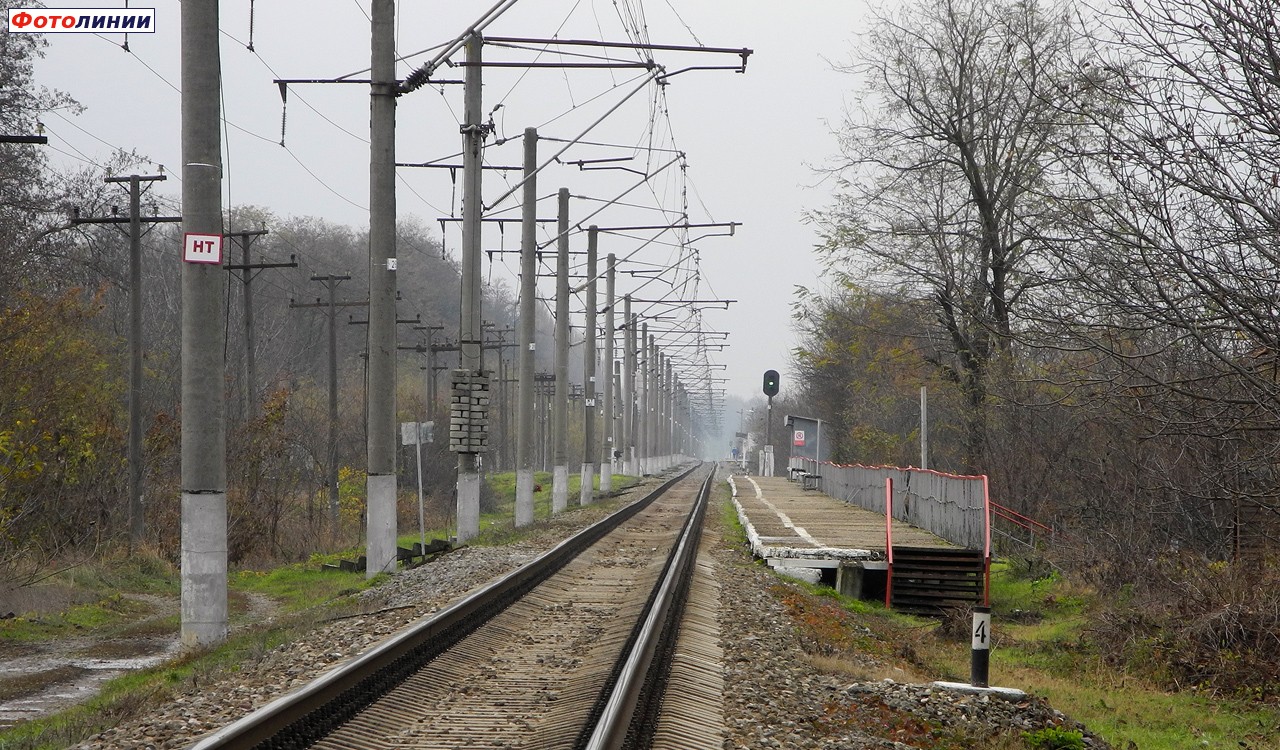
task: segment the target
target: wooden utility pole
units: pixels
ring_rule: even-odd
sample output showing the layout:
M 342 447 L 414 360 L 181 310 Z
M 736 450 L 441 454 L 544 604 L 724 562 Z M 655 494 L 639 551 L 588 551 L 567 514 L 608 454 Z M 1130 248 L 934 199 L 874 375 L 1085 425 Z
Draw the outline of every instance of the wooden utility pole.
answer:
M 339 499 L 337 447 L 338 415 L 337 336 L 337 307 L 366 306 L 368 301 L 337 301 L 336 288 L 342 281 L 351 280 L 351 275 L 312 275 L 311 280 L 323 283 L 328 291 L 328 302 L 318 299 L 313 303 L 298 303 L 290 301 L 290 308 L 325 308 L 327 312 L 329 347 L 328 358 L 328 441 L 326 455 L 326 483 L 329 495 L 329 521 L 332 534 L 336 535 L 338 528 Z
M 256 348 L 254 338 L 254 320 L 252 287 L 251 283 L 256 271 L 275 268 L 294 268 L 298 266 L 295 256 L 291 255 L 289 263 L 252 263 L 251 250 L 253 242 L 259 237 L 266 235 L 269 231 L 264 228 L 259 230 L 234 232 L 224 235 L 241 247 L 242 263 L 224 265 L 224 269 L 233 272 L 238 271 L 242 272 L 245 346 L 245 378 L 246 416 L 250 419 L 256 418 L 260 412 L 260 405 L 257 397 L 256 362 Z
M 73 217 L 72 224 L 128 224 L 128 235 L 130 240 L 129 289 L 130 314 L 128 344 L 129 357 L 128 378 L 128 437 L 127 454 L 129 479 L 127 500 L 130 545 L 135 548 L 142 543 L 145 532 L 143 432 L 141 400 L 143 387 L 143 325 L 141 240 L 143 235 L 142 224 L 182 222 L 182 217 L 141 216 L 141 184 L 167 180 L 165 175 L 135 175 L 120 177 L 106 177 L 105 183 L 127 183 L 129 187 L 130 213 L 127 218 L 115 217 L 89 218 Z

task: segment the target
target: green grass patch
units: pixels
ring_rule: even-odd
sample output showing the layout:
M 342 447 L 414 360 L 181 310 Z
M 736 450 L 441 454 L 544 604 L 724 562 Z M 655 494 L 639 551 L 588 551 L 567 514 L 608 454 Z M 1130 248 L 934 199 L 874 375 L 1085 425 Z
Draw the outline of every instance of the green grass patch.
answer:
M 732 501 L 732 491 L 727 482 L 719 482 L 713 487 L 712 496 L 709 500 L 720 504 L 722 526 L 725 531 L 725 541 L 735 545 L 745 546 L 748 542 L 745 528 L 738 517 L 736 508 Z
M 1106 663 L 1088 641 L 1088 613 L 1094 602 L 1091 593 L 1055 575 L 1030 580 L 999 564 L 993 568 L 994 644 L 991 654 L 991 684 L 1019 688 L 1042 697 L 1120 750 L 1276 750 L 1280 745 L 1280 706 L 1212 696 L 1189 690 L 1173 694 Z M 908 675 L 871 673 L 852 676 L 872 681 L 886 676 L 920 682 L 938 679 L 968 681 L 970 654 L 966 620 L 943 624 L 890 611 L 877 603 L 852 600 L 830 589 L 781 577 L 775 591 L 806 639 L 832 649 L 832 654 L 810 659 L 820 668 L 837 673 L 848 668 L 840 649 L 851 646 L 897 666 Z M 1018 735 L 1003 738 L 990 747 L 1025 749 L 1033 747 L 1052 748 L 1067 736 L 1044 734 L 1034 737 Z M 737 543 L 746 543 L 731 503 L 723 502 L 721 516 L 727 540 L 738 534 Z
M 514 528 L 515 484 L 515 475 L 513 471 L 488 475 L 487 480 L 496 501 L 494 510 L 482 513 L 479 522 L 480 534 L 468 543 L 477 546 L 495 546 L 512 543 L 520 538 L 525 531 Z M 535 522 L 552 519 L 552 501 L 553 475 L 548 472 L 534 472 L 535 491 L 533 495 Z M 606 502 L 621 492 L 635 485 L 640 481 L 639 477 L 615 474 L 612 478 L 612 493 L 607 496 L 596 495 L 595 504 Z M 581 475 L 570 473 L 567 493 L 569 510 L 579 507 L 578 503 L 581 490 Z M 598 492 L 600 476 L 598 472 L 593 478 L 593 486 Z
M 230 584 L 232 590 L 259 594 L 271 598 L 286 612 L 296 612 L 328 604 L 336 600 L 377 585 L 385 576 L 366 579 L 364 571 L 346 572 L 322 569 L 322 563 L 335 563 L 339 555 L 325 556 L 317 555 L 307 562 L 289 565 L 266 571 L 242 570 L 231 575 Z
M 1081 722 L 1120 750 L 1135 747 L 1139 750 L 1257 750 L 1280 747 L 1273 738 L 1280 735 L 1280 707 L 1203 695 L 1190 691 L 1170 693 L 1104 662 L 1088 640 L 1088 610 L 1094 605 L 1092 594 L 1054 575 L 1030 581 L 1005 565 L 993 565 L 992 584 L 994 648 L 991 654 L 991 684 L 1017 687 L 1046 698 L 1056 708 Z M 932 654 L 940 659 L 937 667 L 968 675 L 968 641 L 947 643 Z
M 0 641 L 11 643 L 28 643 L 74 637 L 88 630 L 115 630 L 144 616 L 152 610 L 147 604 L 114 594 L 93 603 L 73 606 L 63 611 L 37 616 L 21 616 L 0 621 Z
M 995 561 L 991 567 L 991 599 L 995 615 L 1018 619 L 1019 615 L 1063 616 L 1084 614 L 1091 603 L 1093 593 L 1066 582 L 1056 570 L 1038 577 L 1027 576 L 1024 566 L 1014 565 L 1007 561 Z
M 1280 711 L 1273 707 L 1186 693 L 1170 694 L 1097 668 L 1082 674 L 1053 674 L 1021 668 L 1014 663 L 1002 668 L 1008 679 L 1020 679 L 1024 688 L 1048 699 L 1053 706 L 1082 722 L 1118 749 L 1135 746 L 1141 750 L 1259 750 L 1276 747 L 1275 738 L 1280 735 Z M 992 652 L 993 665 L 1001 661 L 1001 654 Z

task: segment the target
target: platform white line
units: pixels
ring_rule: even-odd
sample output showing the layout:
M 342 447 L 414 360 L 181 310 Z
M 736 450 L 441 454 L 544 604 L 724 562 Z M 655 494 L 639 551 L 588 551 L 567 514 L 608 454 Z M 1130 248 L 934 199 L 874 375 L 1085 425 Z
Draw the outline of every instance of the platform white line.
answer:
M 782 522 L 784 526 L 791 529 L 800 537 L 814 546 L 821 548 L 826 546 L 814 538 L 803 528 L 794 524 L 788 515 L 775 506 L 771 501 L 764 497 L 762 490 L 756 481 L 748 475 L 747 479 L 755 488 L 756 498 L 773 511 Z

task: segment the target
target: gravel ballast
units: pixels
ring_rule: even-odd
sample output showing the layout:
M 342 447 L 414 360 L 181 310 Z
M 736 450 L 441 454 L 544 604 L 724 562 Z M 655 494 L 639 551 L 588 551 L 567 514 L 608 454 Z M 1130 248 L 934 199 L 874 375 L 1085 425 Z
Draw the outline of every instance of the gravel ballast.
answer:
M 909 672 L 876 648 L 865 654 L 842 652 L 841 659 L 856 661 L 837 673 L 814 666 L 825 647 L 804 634 L 785 601 L 810 595 L 765 570 L 726 534 L 714 548 L 721 579 L 720 631 L 724 657 L 726 748 L 786 748 L 790 750 L 938 747 L 947 745 L 915 744 L 922 736 L 936 741 L 950 731 L 957 736 L 992 736 L 1006 730 L 1028 731 L 1053 726 L 1077 726 L 1035 697 L 1015 703 L 989 697 L 947 693 L 916 682 Z M 497 547 L 467 547 L 395 576 L 364 595 L 367 613 L 319 623 L 313 630 L 212 681 L 179 686 L 171 698 L 78 745 L 81 750 L 179 748 L 294 689 L 488 581 L 523 564 L 606 514 L 602 506 L 591 506 L 542 523 L 516 543 Z M 1086 747 L 1105 750 L 1108 745 L 1086 733 Z M 708 524 L 721 525 L 718 509 L 708 514 Z

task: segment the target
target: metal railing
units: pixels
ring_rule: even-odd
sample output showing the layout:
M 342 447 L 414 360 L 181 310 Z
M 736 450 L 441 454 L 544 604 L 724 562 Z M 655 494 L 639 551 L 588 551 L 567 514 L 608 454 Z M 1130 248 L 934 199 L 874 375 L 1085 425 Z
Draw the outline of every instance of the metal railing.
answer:
M 1052 527 L 1002 505 L 992 502 L 991 507 L 994 532 L 1011 543 L 1032 551 L 1036 550 L 1038 541 L 1043 540 L 1052 540 L 1057 534 Z M 1000 525 L 1007 527 L 1002 529 Z

